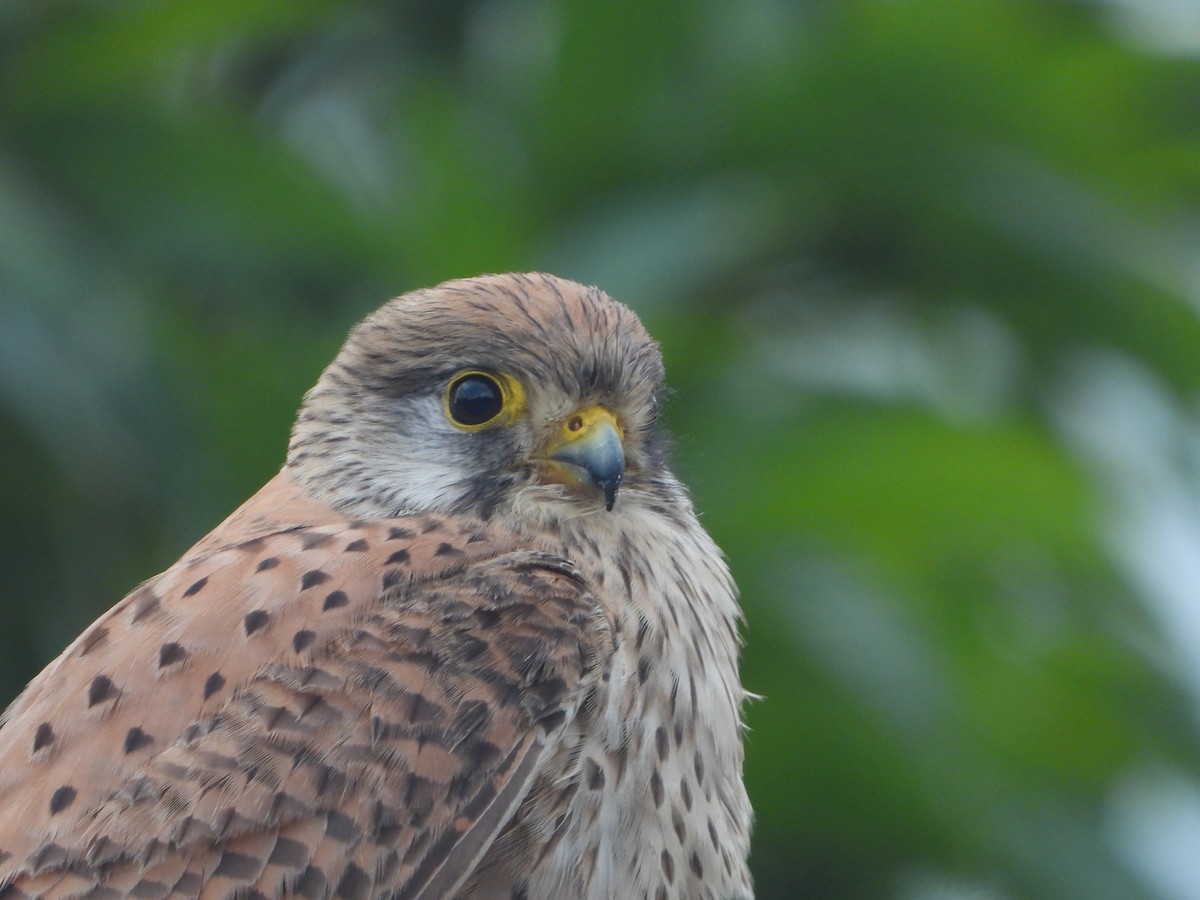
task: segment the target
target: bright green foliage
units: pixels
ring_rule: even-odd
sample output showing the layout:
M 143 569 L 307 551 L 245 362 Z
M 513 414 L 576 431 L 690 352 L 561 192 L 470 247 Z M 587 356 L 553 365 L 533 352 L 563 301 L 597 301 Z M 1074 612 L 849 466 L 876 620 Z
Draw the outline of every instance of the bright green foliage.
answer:
M 1200 32 L 1188 5 L 1015 0 L 745 0 L 237 1 L 6 0 L 0 14 L 0 693 L 9 698 L 88 622 L 141 579 L 165 566 L 279 467 L 293 410 L 352 322 L 394 293 L 481 271 L 544 269 L 600 285 L 638 310 L 663 345 L 676 394 L 668 410 L 678 464 L 739 579 L 747 613 L 746 685 L 766 697 L 749 708 L 748 776 L 759 817 L 753 861 L 762 898 L 1172 900 L 1200 897 L 1200 561 L 1200 329 L 1196 226 L 1200 197 Z

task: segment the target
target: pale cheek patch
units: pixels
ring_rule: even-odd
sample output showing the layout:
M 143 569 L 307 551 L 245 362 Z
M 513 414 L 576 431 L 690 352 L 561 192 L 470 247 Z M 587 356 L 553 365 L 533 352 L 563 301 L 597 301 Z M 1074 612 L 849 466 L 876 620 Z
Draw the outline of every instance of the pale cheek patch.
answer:
M 484 432 L 462 433 L 448 421 L 439 398 L 428 396 L 393 404 L 384 419 L 395 424 L 377 435 L 375 470 L 381 484 L 386 485 L 392 507 L 403 509 L 449 510 L 458 506 L 470 490 L 472 479 L 494 463 L 481 452 L 495 445 L 492 436 Z

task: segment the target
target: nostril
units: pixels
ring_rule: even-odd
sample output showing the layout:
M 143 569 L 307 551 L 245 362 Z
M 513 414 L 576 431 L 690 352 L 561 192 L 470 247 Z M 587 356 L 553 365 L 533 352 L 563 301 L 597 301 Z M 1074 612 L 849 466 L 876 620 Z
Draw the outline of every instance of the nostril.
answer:
M 583 428 L 584 423 L 582 417 L 578 415 L 574 415 L 568 420 L 567 425 L 569 431 L 576 432 Z

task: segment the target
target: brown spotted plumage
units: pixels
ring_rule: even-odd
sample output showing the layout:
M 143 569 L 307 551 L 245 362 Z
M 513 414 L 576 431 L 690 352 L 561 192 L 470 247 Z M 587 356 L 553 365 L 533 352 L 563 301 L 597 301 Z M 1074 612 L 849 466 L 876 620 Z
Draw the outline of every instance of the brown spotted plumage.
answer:
M 541 274 L 456 281 L 396 299 L 362 323 L 304 401 L 283 471 L 164 573 L 147 581 L 105 614 L 38 676 L 6 712 L 0 734 L 0 897 L 745 898 L 753 894 L 746 865 L 750 812 L 743 785 L 736 601 L 726 568 L 666 464 L 656 414 L 663 373 L 657 348 L 630 312 L 597 290 Z

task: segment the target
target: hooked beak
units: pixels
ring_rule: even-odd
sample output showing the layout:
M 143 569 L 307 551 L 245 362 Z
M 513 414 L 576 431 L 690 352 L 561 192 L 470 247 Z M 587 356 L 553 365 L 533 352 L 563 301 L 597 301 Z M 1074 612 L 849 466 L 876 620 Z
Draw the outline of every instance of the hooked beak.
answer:
M 543 474 L 547 480 L 567 484 L 589 484 L 599 488 L 604 494 L 606 511 L 612 511 L 617 491 L 623 479 L 625 460 L 621 426 L 611 412 L 599 405 L 579 410 L 566 418 L 554 438 L 539 455 Z

